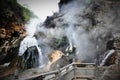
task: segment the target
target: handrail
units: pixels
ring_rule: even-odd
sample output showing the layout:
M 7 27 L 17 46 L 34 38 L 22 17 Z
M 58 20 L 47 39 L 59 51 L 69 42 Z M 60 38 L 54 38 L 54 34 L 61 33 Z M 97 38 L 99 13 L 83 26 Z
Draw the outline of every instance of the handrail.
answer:
M 61 71 L 67 68 L 69 68 L 69 67 L 74 65 L 74 63 L 72 63 L 68 65 L 63 67 L 64 68 L 60 68 Z
M 73 63 L 72 63 L 68 65 L 62 68 L 61 68 L 58 70 L 51 71 L 43 73 L 41 74 L 43 75 L 47 75 L 51 74 L 58 73 L 59 70 L 61 71 L 71 66 L 73 66 Z
M 76 64 L 85 65 L 95 65 L 95 63 L 79 63 L 73 62 L 73 64 L 78 65 Z
M 74 62 L 62 68 L 60 68 L 57 70 L 46 72 L 39 75 L 38 77 L 42 77 L 41 76 L 44 78 L 47 76 L 51 75 L 55 75 L 56 76 L 63 73 L 61 72 L 64 70 L 66 70 L 65 73 L 67 73 L 71 66 L 73 68 L 71 70 L 75 69 L 75 66 L 80 65 L 94 65 L 95 67 L 95 63 L 78 63 Z M 53 77 L 50 79 L 54 78 L 56 77 Z
M 59 69 L 62 70 L 63 70 L 71 66 L 78 65 L 95 65 L 95 63 L 78 63 L 74 62 L 62 68 Z

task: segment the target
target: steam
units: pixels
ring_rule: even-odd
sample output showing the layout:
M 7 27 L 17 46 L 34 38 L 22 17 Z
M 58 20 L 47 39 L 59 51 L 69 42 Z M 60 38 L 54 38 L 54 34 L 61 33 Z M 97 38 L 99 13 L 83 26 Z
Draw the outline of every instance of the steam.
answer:
M 69 41 L 70 46 L 72 47 L 70 47 L 71 49 L 74 45 L 76 48 L 76 55 L 77 59 L 79 59 L 81 61 L 89 62 L 93 62 L 95 56 L 96 50 L 96 45 L 94 44 L 90 41 L 91 37 L 90 33 L 87 30 L 86 32 L 86 27 L 87 29 L 90 25 L 91 27 L 91 23 L 89 18 L 85 18 L 81 17 L 84 16 L 84 10 L 86 9 L 87 5 L 85 4 L 85 0 L 78 0 L 74 1 L 63 6 L 62 8 L 63 8 L 61 12 L 62 13 L 64 14 L 63 18 L 66 24 L 67 22 L 68 26 L 66 28 L 66 34 L 65 34 L 67 37 Z
M 119 33 L 120 31 L 119 29 L 120 27 L 118 22 L 120 22 L 120 19 L 118 18 L 116 18 L 117 13 L 115 13 L 116 11 L 119 12 L 120 10 L 118 9 L 117 8 L 115 12 L 114 8 L 113 10 L 106 10 L 108 11 L 102 14 L 101 12 L 97 17 L 94 17 L 96 21 L 100 21 L 102 23 L 97 23 L 95 27 L 94 25 L 93 27 L 91 19 L 85 16 L 85 11 L 88 6 L 89 5 L 85 3 L 85 0 L 76 0 L 68 4 L 63 6 L 62 8 L 63 8 L 61 12 L 62 13 L 64 14 L 63 19 L 64 19 L 67 24 L 68 22 L 68 28 L 66 28 L 68 32 L 67 31 L 67 36 L 70 44 L 76 45 L 76 54 L 77 58 L 81 61 L 89 62 L 93 62 L 95 58 L 98 54 L 103 54 L 106 49 L 106 43 L 109 39 L 114 38 L 115 34 Z M 111 18 L 111 19 L 109 18 L 110 16 Z M 113 21 L 115 22 L 113 23 L 112 23 Z M 89 14 L 88 12 L 87 14 Z M 113 20 L 117 20 L 115 21 Z
M 99 22 L 94 25 L 93 26 L 91 18 L 87 17 L 86 14 L 91 14 L 92 8 L 88 8 L 90 9 L 90 11 L 86 11 L 89 5 L 89 4 L 85 2 L 88 0 L 75 0 L 71 2 L 70 2 L 67 4 L 62 6 L 62 8 L 60 14 L 62 14 L 64 15 L 58 18 L 53 20 L 55 22 L 56 26 L 55 28 L 51 28 L 39 27 L 39 31 L 44 33 L 45 35 L 49 35 L 49 39 L 48 42 L 47 40 L 48 44 L 52 41 L 50 39 L 54 37 L 57 38 L 59 38 L 63 36 L 67 36 L 69 42 L 70 48 L 71 51 L 73 46 L 77 47 L 76 48 L 76 56 L 80 61 L 87 62 L 94 62 L 97 55 L 103 54 L 106 50 L 106 45 L 107 41 L 113 38 L 114 38 L 115 35 L 120 32 L 119 27 L 120 29 L 119 22 L 120 22 L 119 18 L 116 17 L 116 11 L 113 9 L 109 9 L 105 7 L 105 8 L 107 11 L 103 13 L 95 13 L 97 14 L 96 16 L 92 16 L 95 20 Z M 61 19 L 64 21 L 59 21 L 59 19 Z M 116 10 L 119 12 L 119 11 L 117 8 Z M 63 25 L 66 24 L 68 25 Z M 113 22 L 114 20 L 114 24 Z M 93 11 L 94 13 L 94 10 Z
M 91 23 L 89 19 L 82 19 L 84 18 L 79 15 L 84 15 L 84 11 L 86 7 L 86 5 L 84 1 L 85 0 L 78 0 L 74 1 L 63 6 L 60 13 L 63 14 L 65 14 L 61 17 L 57 19 L 62 19 L 63 21 L 61 24 L 58 20 L 54 20 L 55 23 L 57 24 L 55 28 L 47 28 L 42 25 L 37 29 L 39 33 L 40 32 L 44 33 L 47 37 L 38 38 L 40 45 L 41 43 L 41 42 L 45 45 L 46 43 L 47 47 L 49 46 L 49 49 L 48 50 L 52 49 L 49 45 L 52 41 L 52 38 L 60 38 L 64 36 L 66 36 L 69 42 L 70 48 L 68 49 L 72 51 L 73 47 L 76 47 L 76 52 L 77 58 L 81 60 L 81 61 L 92 62 L 92 60 L 93 60 L 95 56 L 94 56 L 96 52 L 96 45 L 93 44 L 90 40 L 91 37 L 90 36 L 89 32 L 87 32 L 85 27 L 87 27 L 91 25 Z M 68 24 L 67 26 L 63 26 L 62 24 Z M 77 24 L 78 26 L 75 25 Z
M 84 0 L 78 0 L 74 1 L 66 5 L 62 6 L 61 13 L 65 15 L 63 17 L 65 22 L 71 24 L 76 24 L 79 22 L 77 21 L 82 21 L 83 19 L 82 18 L 78 18 L 78 15 L 82 15 L 83 11 L 84 10 L 86 6 L 84 4 Z
M 31 19 L 26 25 L 27 36 L 21 41 L 19 50 L 19 54 L 17 55 L 22 56 L 29 47 L 37 46 L 35 47 L 37 48 L 39 57 L 38 58 L 39 61 L 38 66 L 35 66 L 40 68 L 43 67 L 46 62 L 45 63 L 45 58 L 42 53 L 41 50 L 41 48 L 40 48 L 37 40 L 34 36 L 34 35 L 39 24 L 39 19 Z
M 34 36 L 35 33 L 37 28 L 40 24 L 40 20 L 38 19 L 32 19 L 24 26 L 26 27 L 26 31 L 28 36 Z
M 95 13 L 98 14 L 93 16 L 92 16 L 97 23 L 96 22 L 94 26 L 93 24 L 93 20 L 85 14 L 91 14 L 95 12 L 92 8 L 86 1 L 89 1 L 87 0 L 73 0 L 73 1 L 66 4 L 61 7 L 61 12 L 59 12 L 58 16 L 61 15 L 63 15 L 57 18 L 54 18 L 53 22 L 56 24 L 55 28 L 46 28 L 50 26 L 47 26 L 47 27 L 41 23 L 39 26 L 40 27 L 35 28 L 35 24 L 34 27 L 36 30 L 31 30 L 34 32 L 29 32 L 30 30 L 34 28 L 26 28 L 29 35 L 31 35 L 35 34 L 37 38 L 39 44 L 43 53 L 50 53 L 53 49 L 49 44 L 54 41 L 51 40 L 54 38 L 60 38 L 64 36 L 66 36 L 69 42 L 70 48 L 71 51 L 74 45 L 75 48 L 76 46 L 76 53 L 75 51 L 76 57 L 78 60 L 85 62 L 94 62 L 97 55 L 102 54 L 106 51 L 106 45 L 107 41 L 114 37 L 116 34 L 120 32 L 120 25 L 119 27 L 120 19 L 120 14 L 116 15 L 116 11 L 118 13 L 120 12 L 117 8 L 115 9 L 111 9 L 105 8 L 106 12 Z M 91 10 L 87 10 L 88 7 Z M 63 21 L 58 21 L 61 20 Z M 35 22 L 37 22 L 36 20 Z
M 51 52 L 53 50 L 48 46 L 48 42 L 51 42 L 47 40 L 48 38 L 41 37 L 37 40 L 34 36 L 36 32 L 38 32 L 37 28 L 38 29 L 40 28 L 38 28 L 46 18 L 47 16 L 51 16 L 54 12 L 58 12 L 58 4 L 59 0 L 51 0 L 53 1 L 47 0 L 33 0 L 35 1 L 27 0 L 18 0 L 18 3 L 32 11 L 33 13 L 39 17 L 40 18 L 29 19 L 31 20 L 27 22 L 25 26 L 26 28 L 27 35 L 20 44 L 19 53 L 18 55 L 21 56 L 23 55 L 27 48 L 32 46 L 36 46 L 38 50 L 40 58 L 39 60 L 42 65 L 46 63 L 47 62 L 47 58 L 46 54 Z M 48 37 L 49 36 L 51 35 L 48 35 L 50 33 L 52 33 L 52 28 L 49 33 L 48 31 L 47 33 L 46 33 Z M 45 32 L 47 32 L 45 30 L 41 28 L 40 32 L 41 31 L 45 33 Z M 39 45 L 38 43 L 39 41 Z M 40 66 L 41 68 L 41 65 Z
M 19 52 L 19 56 L 22 56 L 27 49 L 28 48 L 32 46 L 38 46 L 37 39 L 36 41 L 35 37 L 28 36 L 24 38 L 20 45 Z

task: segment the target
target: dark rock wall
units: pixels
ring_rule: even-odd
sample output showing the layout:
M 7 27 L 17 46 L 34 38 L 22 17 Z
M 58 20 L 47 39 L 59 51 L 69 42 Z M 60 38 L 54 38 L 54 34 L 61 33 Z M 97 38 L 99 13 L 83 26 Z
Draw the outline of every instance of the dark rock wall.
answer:
M 17 54 L 18 54 L 18 50 L 19 44 L 21 40 L 26 34 L 25 28 L 24 24 L 26 23 L 26 16 L 25 18 L 24 13 L 28 13 L 28 17 L 30 13 L 31 12 L 17 3 L 17 0 L 0 0 L 0 58 L 1 56 L 0 60 L 0 64 L 5 64 L 3 63 L 9 62 L 13 59 L 14 59 Z
M 64 5 L 74 0 L 60 0 L 59 4 L 59 8 L 60 8 Z

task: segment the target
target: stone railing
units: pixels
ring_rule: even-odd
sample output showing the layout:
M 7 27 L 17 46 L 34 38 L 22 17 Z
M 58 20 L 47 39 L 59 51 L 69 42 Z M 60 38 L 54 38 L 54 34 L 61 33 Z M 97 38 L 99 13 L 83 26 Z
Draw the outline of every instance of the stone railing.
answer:
M 58 68 L 57 70 L 44 73 L 40 74 L 40 75 L 33 78 L 31 79 L 46 80 L 68 80 L 83 79 L 96 79 L 97 80 L 99 74 L 98 73 L 98 67 L 94 64 L 96 63 L 76 63 L 74 62 L 62 68 Z

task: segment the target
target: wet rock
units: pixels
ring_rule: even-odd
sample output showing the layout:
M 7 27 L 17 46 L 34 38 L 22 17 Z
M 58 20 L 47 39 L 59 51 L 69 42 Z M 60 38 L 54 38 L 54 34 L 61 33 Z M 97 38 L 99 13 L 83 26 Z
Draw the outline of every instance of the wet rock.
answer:
M 10 62 L 11 63 L 5 66 L 0 67 L 0 79 L 5 80 L 13 80 L 15 77 L 15 72 L 18 71 L 20 65 L 21 59 L 21 57 L 17 56 Z
M 0 28 L 0 38 L 5 38 L 6 36 L 6 32 L 5 28 Z
M 64 5 L 74 0 L 60 0 L 59 4 L 59 8 L 60 8 Z
M 1 0 L 0 3 L 0 12 L 1 10 L 0 15 L 0 62 L 1 66 L 2 64 L 10 62 L 17 56 L 18 52 L 19 44 L 22 38 L 27 34 L 24 33 L 26 33 L 24 24 L 25 22 L 25 18 L 23 14 L 24 9 L 25 10 L 27 11 L 26 9 L 21 6 L 17 3 L 17 0 L 11 0 L 13 1 L 8 0 L 4 1 L 6 0 Z
M 28 48 L 21 57 L 22 57 L 21 68 L 23 70 L 30 69 L 31 68 L 35 68 L 39 66 L 40 65 L 39 60 L 39 54 L 38 50 L 36 46 L 32 46 Z
M 120 80 L 120 66 L 119 66 L 116 64 L 109 66 L 107 70 L 105 71 L 103 76 L 101 80 Z
M 120 34 L 119 37 L 116 37 L 113 45 L 116 50 L 120 50 Z
M 49 53 L 49 58 L 51 65 L 50 66 L 50 70 L 55 70 L 63 67 L 69 64 L 69 60 L 61 51 L 57 50 L 53 51 L 50 55 Z
M 116 50 L 116 57 L 115 64 L 110 65 L 105 71 L 102 77 L 101 76 L 101 80 L 120 80 L 120 50 Z

